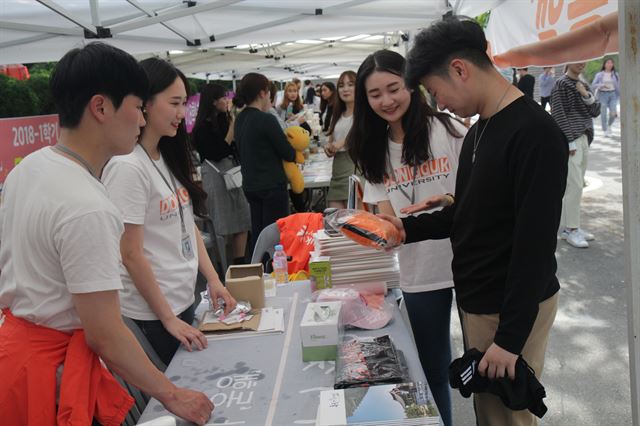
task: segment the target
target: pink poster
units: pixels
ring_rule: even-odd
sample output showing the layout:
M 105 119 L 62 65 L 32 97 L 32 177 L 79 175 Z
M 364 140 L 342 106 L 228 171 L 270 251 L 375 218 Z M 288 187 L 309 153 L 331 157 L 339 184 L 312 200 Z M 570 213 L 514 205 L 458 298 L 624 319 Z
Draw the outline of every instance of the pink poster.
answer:
M 0 119 L 0 183 L 4 183 L 5 178 L 11 170 L 16 165 L 27 155 L 47 145 L 55 145 L 58 139 L 59 131 L 58 114 L 50 115 Z

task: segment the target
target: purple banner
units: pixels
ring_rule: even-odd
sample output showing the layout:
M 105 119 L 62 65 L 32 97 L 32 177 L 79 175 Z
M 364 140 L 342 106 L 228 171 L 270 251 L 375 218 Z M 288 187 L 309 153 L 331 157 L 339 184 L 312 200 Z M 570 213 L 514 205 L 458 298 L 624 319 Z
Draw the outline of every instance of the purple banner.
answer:
M 196 119 L 200 100 L 200 93 L 198 93 L 188 98 L 186 107 L 185 118 L 185 124 L 187 133 L 191 133 L 195 124 Z

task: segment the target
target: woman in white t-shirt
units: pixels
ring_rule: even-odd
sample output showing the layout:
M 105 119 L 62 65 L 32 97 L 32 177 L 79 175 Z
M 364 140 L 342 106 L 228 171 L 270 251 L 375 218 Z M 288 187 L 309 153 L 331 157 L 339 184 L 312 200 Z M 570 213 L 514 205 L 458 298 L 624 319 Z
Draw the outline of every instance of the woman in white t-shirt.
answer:
M 365 178 L 364 201 L 378 206 L 381 213 L 403 217 L 402 208 L 414 205 L 417 201 L 447 193 L 454 193 L 459 154 L 466 129 L 463 125 L 446 114 L 437 112 L 429 107 L 422 92 L 406 89 L 403 78 L 405 59 L 397 53 L 382 49 L 367 57 L 360 67 L 357 74 L 354 122 L 347 141 L 349 153 Z M 402 246 L 399 253 L 400 282 L 422 365 L 445 425 L 451 425 L 451 403 L 448 379 L 448 367 L 451 360 L 450 335 L 450 317 L 453 281 L 451 269 L 452 251 L 449 239 L 421 242 Z
M 219 297 L 224 299 L 228 311 L 235 306 L 235 301 L 221 283 L 209 257 L 194 219 L 194 213 L 200 216 L 206 215 L 205 192 L 192 181 L 193 171 L 184 120 L 188 86 L 185 76 L 171 64 L 161 59 L 151 58 L 140 62 L 149 79 L 149 96 L 144 111 L 147 126 L 142 129 L 139 143 L 131 154 L 113 158 L 104 170 L 103 181 L 113 202 L 122 213 L 126 227 L 121 240 L 123 269 L 121 275 L 123 286 L 120 296 L 122 314 L 136 322 L 162 360 L 168 364 L 181 343 L 190 351 L 193 345 L 200 350 L 208 346 L 205 336 L 191 325 L 194 317 L 195 285 L 198 269 L 207 280 L 209 291 L 214 302 Z
M 327 199 L 329 207 L 346 208 L 348 195 L 348 186 L 349 178 L 355 171 L 355 165 L 346 151 L 345 145 L 346 137 L 352 127 L 355 95 L 356 73 L 352 71 L 344 71 L 340 76 L 337 83 L 338 98 L 334 104 L 330 127 L 328 132 L 329 138 L 328 142 L 324 149 L 327 156 L 334 157 L 332 167 L 332 174 Z

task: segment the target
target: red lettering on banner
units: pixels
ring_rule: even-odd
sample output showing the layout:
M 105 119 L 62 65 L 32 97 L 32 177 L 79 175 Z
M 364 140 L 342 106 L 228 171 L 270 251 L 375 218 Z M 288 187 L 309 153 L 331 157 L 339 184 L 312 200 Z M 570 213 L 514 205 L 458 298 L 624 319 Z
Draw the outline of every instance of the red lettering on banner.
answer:
M 537 2 L 535 25 L 537 30 L 539 30 L 538 35 L 539 40 L 545 40 L 554 37 L 558 35 L 557 29 L 549 28 L 557 24 L 561 17 L 564 9 L 564 0 L 536 0 Z M 603 17 L 593 11 L 610 3 L 610 0 L 572 0 L 568 2 L 566 10 L 566 17 L 571 31 L 591 23 Z
M 570 20 L 573 20 L 593 11 L 600 7 L 608 4 L 608 0 L 574 0 L 569 3 L 568 8 L 568 13 L 567 15 Z
M 0 119 L 0 183 L 3 183 L 6 177 L 13 167 L 29 154 L 47 145 L 55 145 L 59 137 L 59 123 L 57 114 L 50 115 Z
M 593 15 L 572 25 L 570 29 L 572 31 L 581 27 L 589 24 L 601 18 L 601 16 L 599 15 Z
M 555 0 L 538 0 L 536 15 L 536 29 L 544 28 L 546 25 L 546 18 L 548 17 L 550 25 L 554 25 L 560 18 L 563 5 L 563 0 L 558 0 L 558 4 L 555 4 Z

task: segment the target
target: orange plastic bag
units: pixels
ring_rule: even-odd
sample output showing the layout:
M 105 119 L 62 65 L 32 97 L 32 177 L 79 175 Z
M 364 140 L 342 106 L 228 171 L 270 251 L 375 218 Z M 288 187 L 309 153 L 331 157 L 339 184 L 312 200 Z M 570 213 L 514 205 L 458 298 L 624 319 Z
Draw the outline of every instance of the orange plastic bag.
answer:
M 394 225 L 387 221 L 380 218 L 373 214 L 360 210 L 344 209 L 340 209 L 328 215 L 325 219 L 325 224 L 341 232 L 348 238 L 361 245 L 377 249 L 384 249 L 396 247 L 401 243 L 401 237 L 400 233 Z

